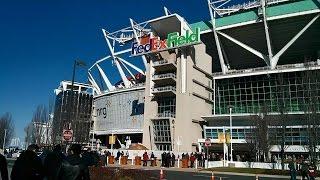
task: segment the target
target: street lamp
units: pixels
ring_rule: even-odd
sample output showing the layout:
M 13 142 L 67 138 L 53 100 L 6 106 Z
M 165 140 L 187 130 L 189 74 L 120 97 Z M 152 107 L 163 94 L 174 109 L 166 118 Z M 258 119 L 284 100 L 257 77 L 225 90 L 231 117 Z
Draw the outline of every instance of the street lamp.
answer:
M 230 161 L 233 162 L 233 149 L 232 134 L 232 110 L 233 106 L 231 105 L 228 106 L 229 110 L 229 114 L 230 120 L 229 118 L 230 122 Z
M 74 113 L 73 104 L 74 103 L 73 100 L 74 94 L 73 90 L 74 90 L 75 72 L 77 66 L 82 67 L 86 67 L 86 63 L 82 61 L 78 60 L 79 61 L 75 60 L 73 66 L 72 82 L 71 85 L 71 102 L 69 108 L 70 110 L 68 114 L 69 114 L 68 116 L 68 120 L 69 122 L 64 124 L 65 128 L 71 129 L 71 114 L 73 111 Z M 74 114 L 73 112 L 73 117 L 74 115 Z

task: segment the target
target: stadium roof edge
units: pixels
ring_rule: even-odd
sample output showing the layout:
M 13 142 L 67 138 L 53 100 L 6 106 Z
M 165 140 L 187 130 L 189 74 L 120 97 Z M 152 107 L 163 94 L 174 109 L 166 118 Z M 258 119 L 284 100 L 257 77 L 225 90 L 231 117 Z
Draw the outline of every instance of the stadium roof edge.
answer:
M 313 13 L 320 12 L 320 2 L 317 0 L 293 0 L 286 3 L 277 4 L 267 7 L 267 17 L 270 19 L 277 19 L 300 15 Z M 250 24 L 258 22 L 259 17 L 257 8 L 249 10 L 233 13 L 229 15 L 216 19 L 217 29 L 223 29 L 230 28 L 247 24 Z M 210 20 L 204 21 L 196 22 L 189 25 L 193 28 L 199 27 L 202 33 L 211 32 L 212 26 Z

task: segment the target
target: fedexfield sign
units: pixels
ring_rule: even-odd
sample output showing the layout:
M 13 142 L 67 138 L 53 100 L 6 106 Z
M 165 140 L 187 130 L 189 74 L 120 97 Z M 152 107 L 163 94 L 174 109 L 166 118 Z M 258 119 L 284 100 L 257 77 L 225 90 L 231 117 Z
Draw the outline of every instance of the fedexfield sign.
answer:
M 170 33 L 167 35 L 167 39 L 162 40 L 158 37 L 152 37 L 151 39 L 150 35 L 145 37 L 140 38 L 140 43 L 136 42 L 133 42 L 132 45 L 131 55 L 135 56 L 140 55 L 156 52 L 171 49 L 186 46 L 200 43 L 200 28 L 196 28 L 194 32 L 193 33 L 188 30 L 187 30 L 185 35 L 181 35 L 177 32 Z

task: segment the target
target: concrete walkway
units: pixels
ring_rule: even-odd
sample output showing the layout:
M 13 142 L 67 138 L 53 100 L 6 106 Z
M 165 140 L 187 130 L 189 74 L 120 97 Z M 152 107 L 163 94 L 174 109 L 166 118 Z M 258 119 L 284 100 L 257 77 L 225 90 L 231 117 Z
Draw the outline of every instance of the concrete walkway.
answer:
M 173 167 L 169 168 L 161 167 L 143 166 L 127 165 L 123 165 L 114 164 L 106 166 L 109 167 L 117 167 L 127 169 L 134 169 L 153 170 L 158 170 L 163 169 L 163 171 L 174 171 L 187 172 L 191 172 L 208 174 L 212 174 L 212 172 L 215 174 L 226 175 L 248 176 L 256 177 L 257 174 L 243 173 L 224 172 L 216 171 L 209 171 L 203 169 L 187 168 L 181 168 Z M 286 179 L 290 179 L 290 176 L 272 175 L 270 175 L 258 174 L 258 177 L 277 178 Z M 301 179 L 302 178 L 298 176 L 297 179 Z

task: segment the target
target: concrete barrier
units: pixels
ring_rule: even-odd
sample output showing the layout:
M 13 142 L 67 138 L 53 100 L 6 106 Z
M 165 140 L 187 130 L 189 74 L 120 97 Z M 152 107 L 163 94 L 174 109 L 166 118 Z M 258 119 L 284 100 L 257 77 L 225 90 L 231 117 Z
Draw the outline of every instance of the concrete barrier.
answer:
M 208 164 L 208 168 L 222 167 L 226 167 L 228 164 L 232 163 L 232 165 L 236 168 L 251 168 L 268 169 L 282 169 L 281 164 L 282 163 L 272 163 L 254 162 L 244 162 L 232 161 L 234 162 L 227 161 L 225 166 L 224 166 L 223 165 L 223 161 L 209 161 Z M 288 170 L 288 163 L 285 163 L 285 167 L 284 169 Z

